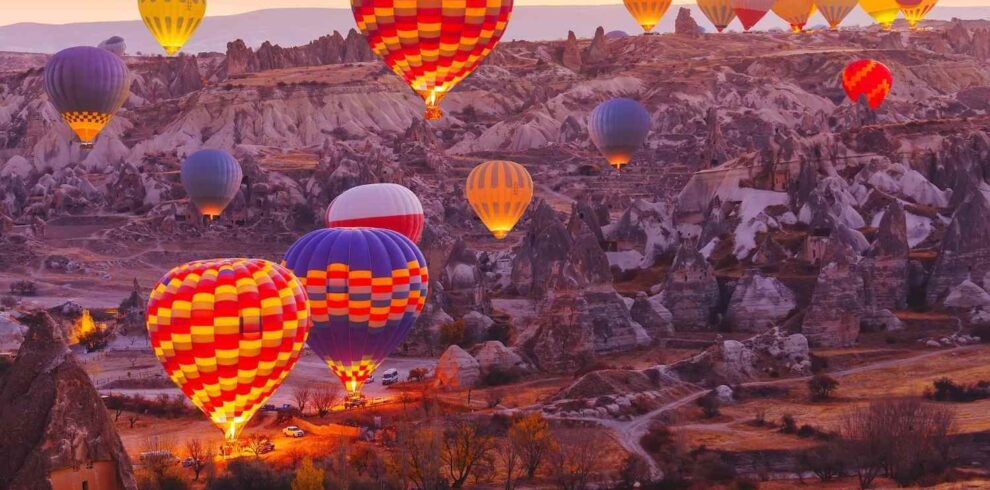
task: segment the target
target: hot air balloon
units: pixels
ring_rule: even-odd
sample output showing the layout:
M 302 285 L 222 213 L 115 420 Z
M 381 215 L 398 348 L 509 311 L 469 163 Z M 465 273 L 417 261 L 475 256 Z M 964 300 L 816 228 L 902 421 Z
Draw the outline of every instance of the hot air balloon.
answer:
M 731 0 L 698 0 L 698 6 L 704 14 L 712 23 L 716 28 L 718 32 L 722 32 L 736 17 L 735 12 L 731 4 Z
M 206 0 L 138 0 L 139 11 L 147 28 L 169 56 L 177 54 L 197 29 L 205 15 L 206 7 Z
M 532 199 L 533 193 L 533 181 L 528 171 L 520 164 L 509 161 L 487 161 L 476 166 L 468 176 L 465 191 L 467 199 L 476 214 L 498 240 L 505 238 L 522 216 Z
M 440 102 L 458 83 L 471 74 L 496 46 L 508 23 L 514 0 L 410 0 L 403 2 L 388 0 L 351 0 L 352 10 L 358 27 L 366 37 L 373 51 L 418 94 L 423 98 L 426 104 L 426 119 L 433 120 L 441 118 Z
M 760 21 L 775 4 L 775 0 L 731 0 L 731 4 L 745 31 L 747 32 Z
M 188 156 L 181 166 L 181 177 L 182 185 L 192 201 L 203 215 L 212 218 L 218 217 L 236 195 L 240 188 L 242 180 L 242 170 L 235 158 L 225 151 L 219 150 L 200 150 Z
M 789 23 L 792 32 L 797 33 L 802 32 L 809 18 L 815 11 L 815 7 L 814 0 L 777 0 L 772 9 L 774 13 L 782 19 Z
M 859 0 L 815 0 L 815 4 L 817 8 L 828 22 L 831 29 L 836 30 L 840 24 L 855 7 Z
M 130 91 L 131 77 L 128 68 L 120 58 L 107 50 L 85 46 L 66 48 L 56 54 L 46 63 L 44 81 L 49 99 L 66 123 L 78 136 L 84 147 L 90 147 L 97 134 L 105 127 L 127 99 Z
M 936 4 L 938 0 L 897 0 L 901 12 L 909 24 L 911 29 L 916 28 L 917 24 L 924 19 Z
M 201 411 L 232 440 L 285 379 L 297 361 L 310 330 L 311 322 L 303 285 L 291 272 L 276 264 L 260 259 L 219 259 L 193 262 L 176 267 L 163 276 L 150 295 L 147 312 L 147 327 L 152 347 L 171 379 Z
M 284 264 L 295 273 L 306 286 L 314 325 L 308 341 L 310 347 L 340 379 L 351 396 L 356 396 L 364 382 L 407 335 L 424 307 L 427 296 L 429 279 L 426 261 L 420 250 L 408 238 L 394 231 L 374 228 L 325 228 L 307 234 L 294 243 L 286 253 Z
M 619 170 L 631 160 L 633 155 L 643 144 L 649 132 L 651 124 L 650 115 L 639 102 L 625 98 L 615 98 L 599 104 L 591 113 L 588 123 L 588 128 L 591 139 L 610 164 Z
M 349 189 L 341 194 L 329 205 L 326 216 L 327 227 L 333 228 L 342 227 L 369 227 L 389 229 L 397 232 L 405 236 L 415 243 L 419 241 L 424 227 L 424 215 L 421 202 L 412 191 L 401 185 L 390 183 L 378 183 L 359 186 Z
M 845 69 L 842 75 L 842 84 L 848 96 L 854 103 L 858 103 L 861 97 L 865 98 L 870 107 L 874 110 L 878 109 L 892 88 L 893 80 L 890 70 L 883 64 L 874 60 L 861 59 L 850 63 Z
M 647 33 L 651 32 L 669 8 L 672 0 L 624 0 L 624 4 L 626 8 L 636 21 L 643 29 Z
M 859 3 L 863 10 L 869 14 L 874 20 L 886 30 L 890 30 L 898 15 L 900 7 L 896 0 L 859 0 Z

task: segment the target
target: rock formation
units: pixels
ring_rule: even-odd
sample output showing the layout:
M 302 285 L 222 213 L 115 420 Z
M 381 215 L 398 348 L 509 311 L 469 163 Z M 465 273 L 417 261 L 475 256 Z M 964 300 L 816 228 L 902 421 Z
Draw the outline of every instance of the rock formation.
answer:
M 95 488 L 96 482 L 101 482 L 107 489 L 136 489 L 131 463 L 102 401 L 83 368 L 70 353 L 53 319 L 45 312 L 26 315 L 20 319 L 30 329 L 12 366 L 0 376 L 0 432 L 5 443 L 0 445 L 0 488 L 12 490 L 41 490 L 54 488 L 53 481 L 70 481 L 73 488 Z
M 868 310 L 901 310 L 906 308 L 908 288 L 908 254 L 910 250 L 908 243 L 905 213 L 900 201 L 895 200 L 887 207 L 881 220 L 877 238 L 867 252 L 868 259 L 863 262 L 865 295 L 864 304 Z
M 638 292 L 633 304 L 630 309 L 630 315 L 632 320 L 640 324 L 646 332 L 652 339 L 656 339 L 673 335 L 674 331 L 672 323 L 672 314 L 663 304 L 663 299 L 661 294 L 650 297 L 644 292 Z
M 463 240 L 458 240 L 455 244 L 440 275 L 440 281 L 443 286 L 447 301 L 444 306 L 448 313 L 459 318 L 471 311 L 478 311 L 484 313 L 490 312 L 491 306 L 488 300 L 483 280 L 483 275 L 478 266 L 477 257 L 472 251 L 468 250 Z
M 775 278 L 764 276 L 757 271 L 752 269 L 747 271 L 737 284 L 731 296 L 725 320 L 731 331 L 762 332 L 773 326 L 780 324 L 798 304 L 794 292 Z
M 124 39 L 119 36 L 113 36 L 97 44 L 99 48 L 107 50 L 121 57 L 125 56 L 126 52 L 126 44 Z
M 346 39 L 338 32 L 322 37 L 305 45 L 288 48 L 284 48 L 266 41 L 256 52 L 240 39 L 227 44 L 227 56 L 221 68 L 222 79 L 235 75 L 284 68 L 370 61 L 376 59 L 369 46 L 362 35 L 351 28 Z
M 638 199 L 632 202 L 617 222 L 603 228 L 605 238 L 609 240 L 630 242 L 643 256 L 641 267 L 651 267 L 660 256 L 674 250 L 678 243 L 678 236 L 670 210 L 665 204 L 658 202 L 650 202 L 642 199 Z
M 561 55 L 560 63 L 565 67 L 576 73 L 581 71 L 582 63 L 581 53 L 578 46 L 578 42 L 576 36 L 573 31 L 569 31 L 567 39 L 564 44 Z
M 481 380 L 480 364 L 476 359 L 457 345 L 452 345 L 439 357 L 435 370 L 435 382 L 438 387 L 450 389 L 470 388 L 476 386 Z
M 675 22 L 675 34 L 688 36 L 691 37 L 700 37 L 701 31 L 698 24 L 692 17 L 690 9 L 684 7 L 680 7 Z
M 672 323 L 676 331 L 707 330 L 712 327 L 716 308 L 719 301 L 719 288 L 712 268 L 703 255 L 687 242 L 682 242 L 667 277 L 662 293 L 665 305 L 672 315 Z
M 582 53 L 581 59 L 583 68 L 587 69 L 588 67 L 600 64 L 606 61 L 608 57 L 607 44 L 603 27 L 599 26 L 596 30 L 591 43 Z
M 943 239 L 939 253 L 928 283 L 926 295 L 927 305 L 934 307 L 940 306 L 950 288 L 954 287 L 970 277 L 981 278 L 990 272 L 990 222 L 986 218 L 990 213 L 990 201 L 985 193 L 990 191 L 984 183 L 978 190 L 971 193 L 956 211 Z
M 667 366 L 665 370 L 681 380 L 713 387 L 724 384 L 734 384 L 752 380 L 761 376 L 794 375 L 806 375 L 810 373 L 811 365 L 808 339 L 801 334 L 786 335 L 776 328 L 742 342 L 733 340 L 720 341 L 700 354 Z
M 861 316 L 863 312 L 863 281 L 861 271 L 851 257 L 837 254 L 819 273 L 809 307 L 803 321 L 802 331 L 812 346 L 831 347 L 851 346 L 859 336 Z
M 482 344 L 474 353 L 474 357 L 478 361 L 481 375 L 486 376 L 494 372 L 518 374 L 527 371 L 529 367 L 520 356 L 499 341 L 489 341 Z

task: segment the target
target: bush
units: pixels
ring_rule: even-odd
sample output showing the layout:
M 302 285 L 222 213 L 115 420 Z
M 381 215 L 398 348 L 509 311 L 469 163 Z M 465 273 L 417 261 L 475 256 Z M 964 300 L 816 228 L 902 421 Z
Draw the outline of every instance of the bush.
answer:
M 823 482 L 827 482 L 842 476 L 844 472 L 845 464 L 841 445 L 837 443 L 829 443 L 801 453 L 798 458 L 798 462 L 802 469 L 812 472 Z
M 430 371 L 426 368 L 414 368 L 409 371 L 408 377 L 408 381 L 414 381 L 421 382 L 426 379 L 426 377 Z
M 831 395 L 839 386 L 839 382 L 835 379 L 825 374 L 818 374 L 808 381 L 808 386 L 812 401 L 819 401 L 828 399 Z
M 792 414 L 784 414 L 781 419 L 781 432 L 789 434 L 793 434 L 797 432 L 798 429 L 796 421 Z
M 451 345 L 459 345 L 464 341 L 465 329 L 463 320 L 459 320 L 441 326 L 439 340 L 441 345 L 445 348 Z
M 38 293 L 37 286 L 32 281 L 26 280 L 22 280 L 11 283 L 10 288 L 11 294 L 21 296 L 34 296 Z
M 990 398 L 990 382 L 984 381 L 980 381 L 974 384 L 965 385 L 956 383 L 950 379 L 944 377 L 933 381 L 933 387 L 926 390 L 924 394 L 925 398 L 936 401 L 945 402 L 943 401 L 965 403 Z
M 696 458 L 694 472 L 694 477 L 696 481 L 705 482 L 724 482 L 733 480 L 736 476 L 736 471 L 734 466 L 726 462 L 720 454 L 713 452 L 705 451 Z
M 234 460 L 229 463 L 225 472 L 207 485 L 207 489 L 212 490 L 290 490 L 291 480 L 291 474 L 277 472 L 269 465 L 262 460 L 240 458 Z

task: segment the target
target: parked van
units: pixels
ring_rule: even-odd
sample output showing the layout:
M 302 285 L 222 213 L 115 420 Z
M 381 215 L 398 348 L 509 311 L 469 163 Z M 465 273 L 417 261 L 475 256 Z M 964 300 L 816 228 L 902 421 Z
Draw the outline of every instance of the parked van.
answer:
M 387 386 L 399 382 L 399 374 L 397 370 L 393 368 L 385 371 L 382 375 L 382 384 Z

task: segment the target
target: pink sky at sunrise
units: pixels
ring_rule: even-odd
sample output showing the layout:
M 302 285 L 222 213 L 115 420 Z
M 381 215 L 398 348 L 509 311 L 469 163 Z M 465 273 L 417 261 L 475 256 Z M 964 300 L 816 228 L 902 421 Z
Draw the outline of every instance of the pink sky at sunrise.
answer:
M 29 2 L 16 2 L 9 0 L 0 9 L 0 26 L 24 22 L 30 22 L 56 24 L 86 22 L 133 20 L 138 18 L 136 0 L 36 0 Z M 322 7 L 345 8 L 350 5 L 346 0 L 209 0 L 208 15 L 227 15 L 269 8 L 318 8 Z M 516 0 L 517 5 L 588 5 L 621 3 L 621 0 Z M 990 4 L 990 0 L 941 0 L 939 6 L 982 6 Z M 692 0 L 674 0 L 675 4 L 695 3 Z

